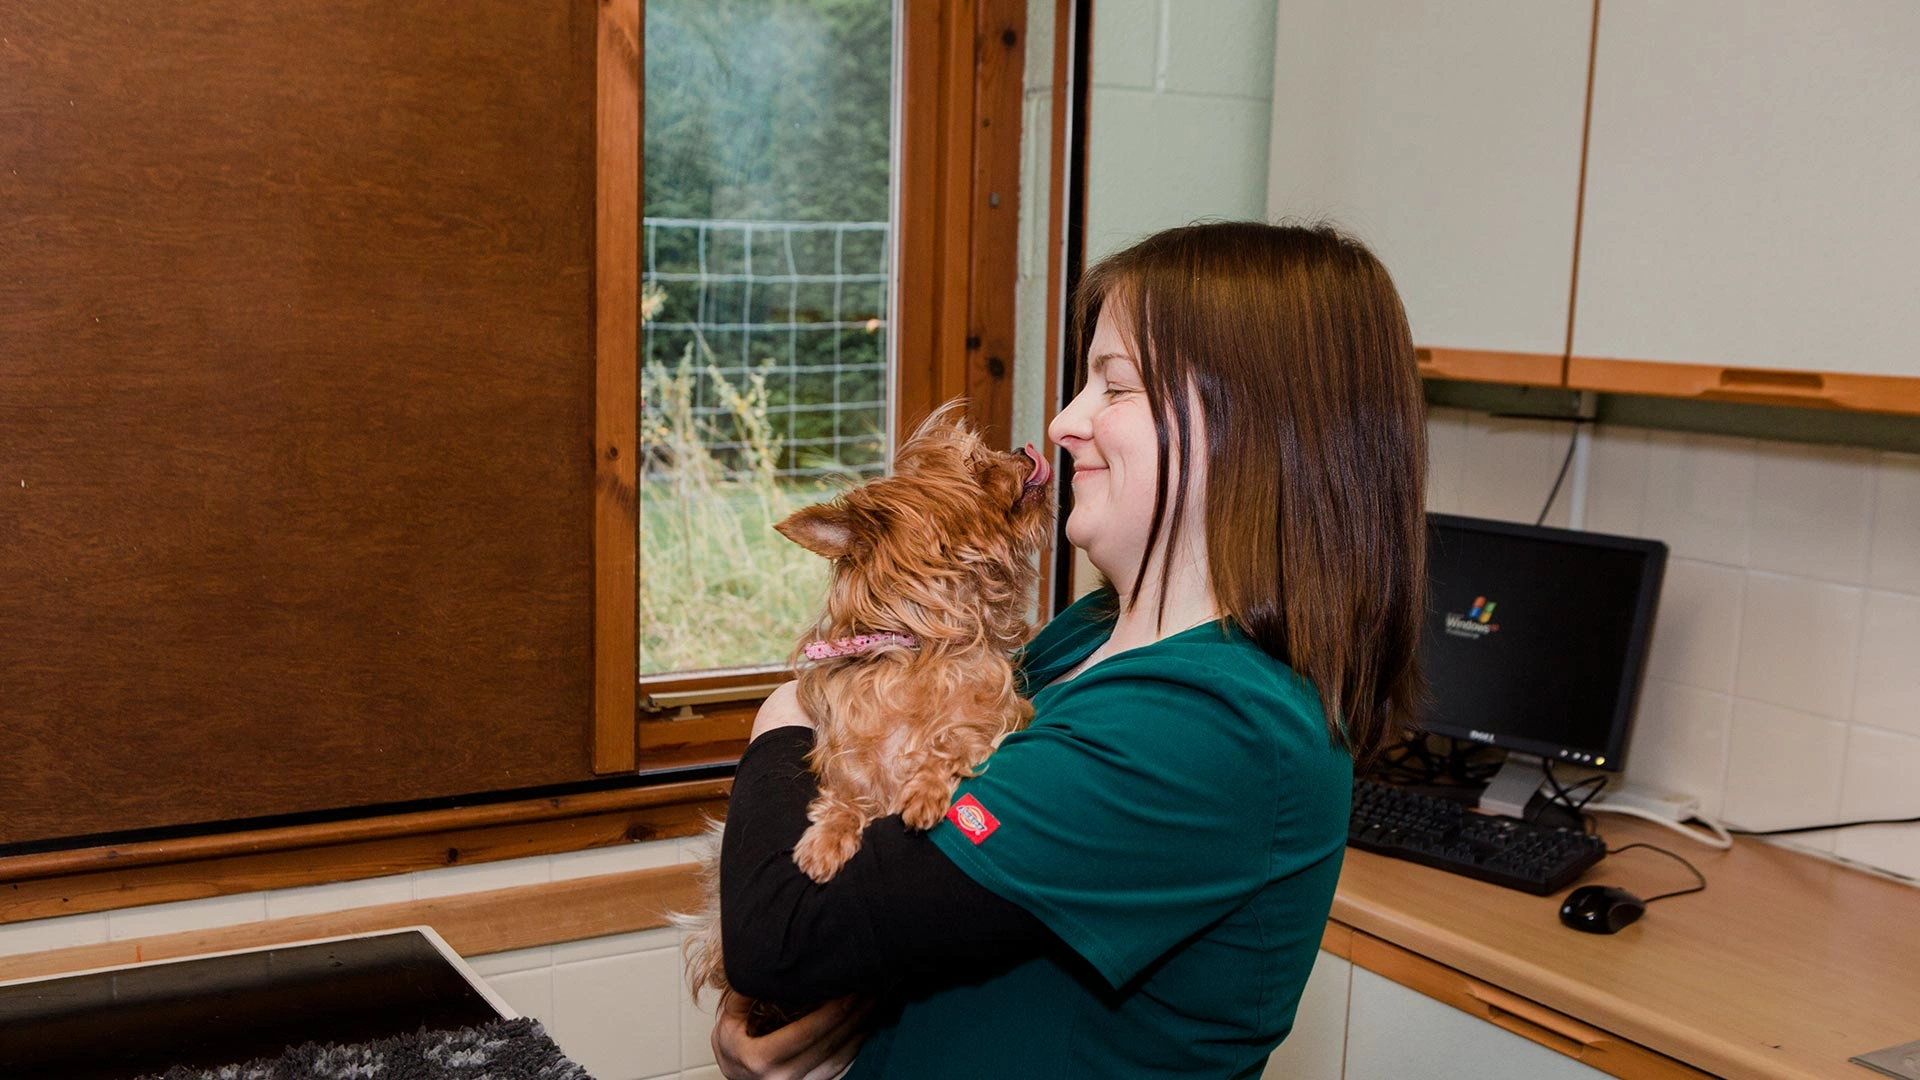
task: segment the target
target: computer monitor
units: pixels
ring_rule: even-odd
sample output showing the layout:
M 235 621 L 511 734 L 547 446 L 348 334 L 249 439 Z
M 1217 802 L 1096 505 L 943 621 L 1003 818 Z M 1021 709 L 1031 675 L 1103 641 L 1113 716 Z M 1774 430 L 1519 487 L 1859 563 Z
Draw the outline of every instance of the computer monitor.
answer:
M 1422 663 L 1432 693 L 1421 725 L 1426 730 L 1558 761 L 1616 771 L 1622 766 L 1663 577 L 1668 547 L 1657 541 L 1440 514 L 1428 514 L 1429 605 L 1423 630 Z M 1539 764 L 1531 764 L 1533 781 L 1539 781 Z

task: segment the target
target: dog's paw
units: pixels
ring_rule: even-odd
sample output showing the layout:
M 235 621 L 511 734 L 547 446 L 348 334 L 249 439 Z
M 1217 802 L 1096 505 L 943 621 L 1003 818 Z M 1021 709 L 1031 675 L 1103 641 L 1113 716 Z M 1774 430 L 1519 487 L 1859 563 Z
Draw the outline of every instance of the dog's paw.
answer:
M 816 883 L 824 883 L 830 880 L 858 849 L 860 842 L 860 828 L 838 828 L 817 824 L 809 827 L 795 847 L 793 856 L 795 864 Z
M 952 792 L 952 786 L 941 784 L 924 784 L 915 786 L 904 795 L 901 810 L 903 821 L 908 828 L 919 831 L 931 830 L 942 818 L 950 806 Z

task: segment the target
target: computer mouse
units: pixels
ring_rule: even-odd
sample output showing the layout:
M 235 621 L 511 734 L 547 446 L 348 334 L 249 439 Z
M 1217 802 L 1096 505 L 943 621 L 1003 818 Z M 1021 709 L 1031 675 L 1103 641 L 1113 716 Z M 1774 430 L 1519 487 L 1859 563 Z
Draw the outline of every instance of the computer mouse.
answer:
M 1645 901 L 1621 888 L 1601 885 L 1587 885 L 1573 890 L 1567 897 L 1560 911 L 1560 919 L 1567 926 L 1580 931 L 1599 934 L 1613 934 L 1640 918 L 1646 907 Z

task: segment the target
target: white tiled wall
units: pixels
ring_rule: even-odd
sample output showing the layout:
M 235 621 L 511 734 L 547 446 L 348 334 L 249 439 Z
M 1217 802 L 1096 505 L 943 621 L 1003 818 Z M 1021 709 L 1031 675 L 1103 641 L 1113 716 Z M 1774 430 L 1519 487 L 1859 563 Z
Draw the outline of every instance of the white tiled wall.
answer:
M 1698 796 L 1707 810 L 1747 828 L 1783 827 L 1852 818 L 1920 816 L 1920 457 L 1855 449 L 1600 426 L 1596 429 L 1585 482 L 1584 528 L 1664 540 L 1671 550 L 1647 677 L 1626 764 L 1629 782 Z M 1431 509 L 1533 522 L 1567 447 L 1568 424 L 1500 419 L 1440 408 L 1431 413 Z M 1789 842 L 1913 878 L 1920 878 L 1920 824 L 1806 834 Z M 1566 522 L 1568 497 L 1564 490 L 1549 523 Z
M 695 1007 L 683 986 L 678 930 L 663 929 L 469 958 L 476 971 L 520 1013 L 538 1019 L 567 1054 L 599 1080 L 719 1080 L 708 1044 L 711 1013 Z M 404 901 L 657 867 L 697 859 L 698 840 L 669 840 L 333 884 L 176 903 L 0 926 L 0 956 Z
M 1048 287 L 1052 118 L 1056 96 L 1053 90 L 1056 5 L 1071 0 L 1028 0 L 1022 107 L 1020 213 L 1018 259 L 1015 288 L 1016 332 L 1011 446 L 1031 442 L 1044 447 L 1048 397 L 1045 368 L 1048 351 L 1049 298 Z
M 1264 216 L 1277 8 L 1276 0 L 1099 0 L 1093 18 L 1088 160 L 1087 255 L 1091 261 L 1147 233 L 1204 218 L 1258 219 Z
M 1265 218 L 1277 0 L 1098 0 L 1093 17 L 1086 187 L 1086 258 L 1089 263 L 1155 231 L 1203 220 L 1255 220 Z M 1093 590 L 1098 575 L 1082 553 L 1077 556 L 1073 582 L 1076 595 Z

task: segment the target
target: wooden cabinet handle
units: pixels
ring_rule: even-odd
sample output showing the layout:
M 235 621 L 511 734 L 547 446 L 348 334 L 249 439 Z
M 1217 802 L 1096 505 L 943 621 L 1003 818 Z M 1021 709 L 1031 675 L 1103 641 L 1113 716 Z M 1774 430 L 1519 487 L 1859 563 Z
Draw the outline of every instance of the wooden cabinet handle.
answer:
M 1717 384 L 1704 390 L 1702 397 L 1735 396 L 1748 399 L 1763 398 L 1790 403 L 1826 403 L 1834 398 L 1821 374 L 1808 372 L 1727 368 L 1720 371 Z
M 1493 986 L 1469 979 L 1465 983 L 1468 994 L 1490 1010 L 1489 1020 L 1501 1026 L 1574 1057 L 1584 1048 L 1596 1047 L 1611 1038 L 1607 1033 Z M 1517 1025 L 1524 1025 L 1537 1031 L 1517 1030 Z

